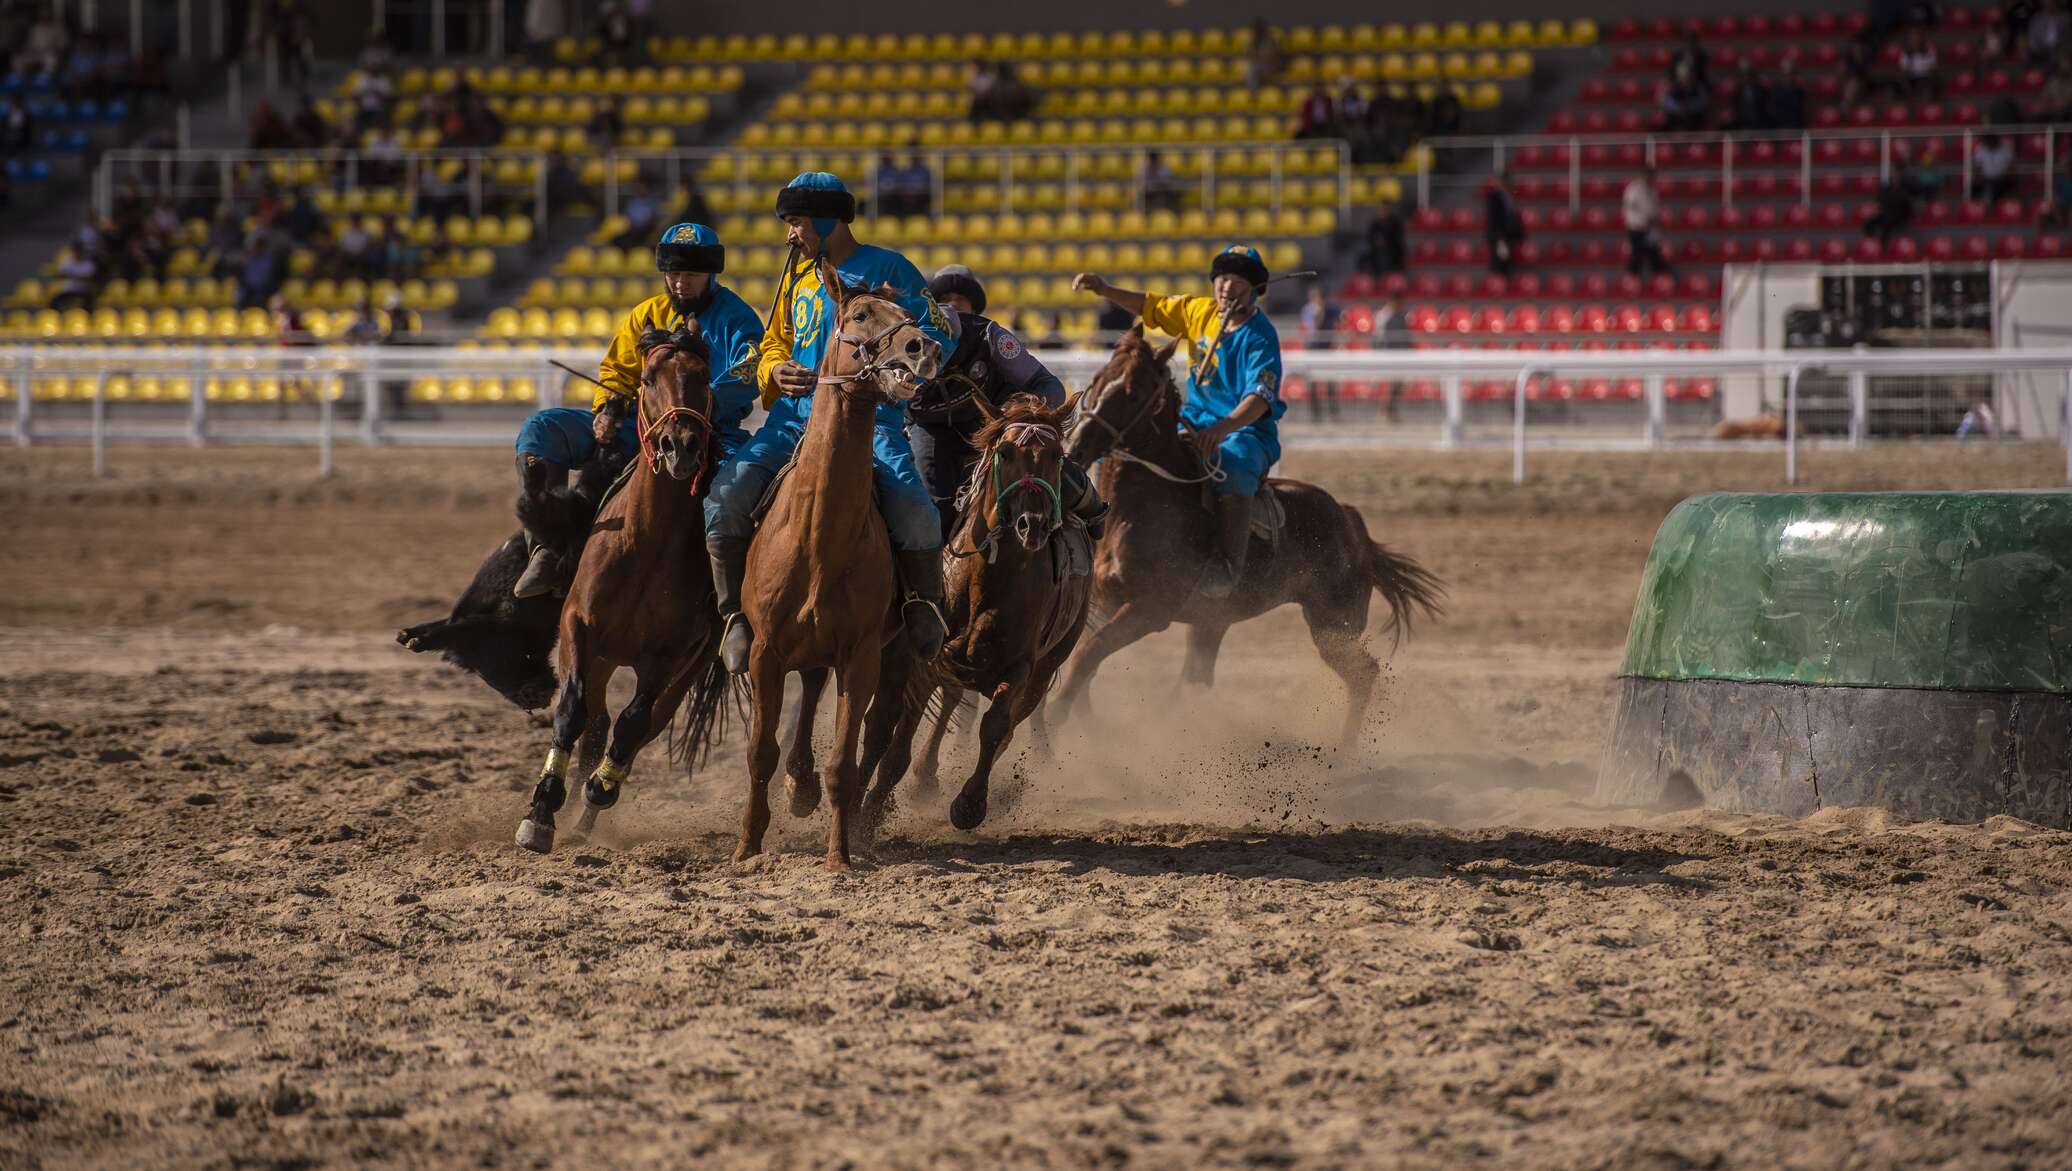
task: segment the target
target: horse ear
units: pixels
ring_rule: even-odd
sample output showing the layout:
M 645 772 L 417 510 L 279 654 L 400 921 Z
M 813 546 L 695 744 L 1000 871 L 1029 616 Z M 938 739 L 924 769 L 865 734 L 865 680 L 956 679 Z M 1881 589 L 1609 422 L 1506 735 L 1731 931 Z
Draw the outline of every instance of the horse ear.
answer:
M 1154 356 L 1157 363 L 1160 367 L 1167 366 L 1175 353 L 1180 343 L 1177 337 L 1157 350 Z
M 1060 418 L 1067 419 L 1072 417 L 1085 393 L 1085 388 L 1069 392 L 1065 400 L 1055 412 Z
M 1145 337 L 1145 324 L 1141 317 L 1133 322 L 1128 332 L 1132 335 L 1141 340 Z
M 848 299 L 849 291 L 840 276 L 838 269 L 829 258 L 822 256 L 815 262 L 821 282 L 838 309 Z

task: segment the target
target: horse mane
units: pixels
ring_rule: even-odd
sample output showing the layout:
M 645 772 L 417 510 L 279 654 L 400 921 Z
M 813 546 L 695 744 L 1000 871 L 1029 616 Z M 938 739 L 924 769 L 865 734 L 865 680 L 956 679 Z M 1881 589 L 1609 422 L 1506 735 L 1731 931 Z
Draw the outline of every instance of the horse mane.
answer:
M 983 424 L 973 435 L 970 442 L 973 450 L 982 452 L 990 449 L 1009 428 L 1021 424 L 1029 424 L 1054 428 L 1062 437 L 1063 426 L 1068 410 L 1067 406 L 1050 407 L 1034 395 L 1018 394 L 1010 397 L 1000 409 L 1000 413 Z

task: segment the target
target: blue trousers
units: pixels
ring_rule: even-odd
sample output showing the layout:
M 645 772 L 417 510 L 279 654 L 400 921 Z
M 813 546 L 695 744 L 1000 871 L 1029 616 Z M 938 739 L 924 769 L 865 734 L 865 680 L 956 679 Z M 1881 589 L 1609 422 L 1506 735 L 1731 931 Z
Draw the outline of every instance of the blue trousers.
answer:
M 590 460 L 596 447 L 592 431 L 594 411 L 578 408 L 555 407 L 539 410 L 524 420 L 517 434 L 516 449 L 521 454 L 537 456 L 563 467 L 573 467 Z M 737 420 L 717 419 L 722 457 L 730 456 L 749 440 L 749 435 Z M 621 425 L 617 452 L 629 458 L 637 452 L 639 442 L 636 415 L 630 412 Z
M 1277 436 L 1248 425 L 1227 436 L 1219 446 L 1218 457 L 1225 479 L 1212 485 L 1217 494 L 1250 496 L 1256 494 L 1267 472 L 1280 456 Z
M 773 479 L 790 458 L 804 435 L 802 422 L 782 421 L 766 424 L 719 470 L 705 501 L 707 535 L 751 539 L 755 527 L 752 513 Z M 880 425 L 873 432 L 874 481 L 877 498 L 895 549 L 904 552 L 934 551 L 943 545 L 938 510 L 919 473 L 907 436 L 900 430 Z

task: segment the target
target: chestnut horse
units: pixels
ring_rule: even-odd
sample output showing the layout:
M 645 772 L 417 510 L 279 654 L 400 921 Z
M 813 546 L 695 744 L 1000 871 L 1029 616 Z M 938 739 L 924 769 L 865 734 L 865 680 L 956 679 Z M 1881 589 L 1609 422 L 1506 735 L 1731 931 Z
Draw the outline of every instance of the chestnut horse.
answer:
M 1089 610 L 1089 579 L 1082 575 L 1059 580 L 1052 544 L 1069 521 L 1062 502 L 1063 425 L 1073 406 L 1051 409 L 1032 396 L 1016 396 L 994 415 L 981 397 L 974 400 L 992 417 L 971 439 L 979 455 L 961 495 L 962 515 L 946 552 L 947 624 L 953 633 L 932 668 L 920 672 L 909 689 L 865 803 L 865 825 L 874 829 L 888 811 L 893 791 L 911 762 L 911 744 L 931 691 L 942 688 L 942 717 L 930 742 L 929 780 L 943 725 L 967 688 L 991 699 L 980 726 L 980 752 L 972 773 L 950 806 L 950 821 L 961 830 L 975 829 L 986 816 L 991 771 L 1015 728 L 1037 710 L 1076 643 Z M 879 713 L 872 711 L 872 741 L 878 738 Z M 866 749 L 867 768 L 879 745 L 872 743 Z
M 1285 524 L 1276 550 L 1255 538 L 1240 582 L 1227 599 L 1202 598 L 1195 587 L 1216 547 L 1212 514 L 1203 506 L 1203 485 L 1212 475 L 1192 443 L 1178 431 L 1181 396 L 1168 368 L 1175 344 L 1153 350 L 1139 325 L 1121 337 L 1109 362 L 1088 382 L 1066 450 L 1084 465 L 1100 460 L 1100 490 L 1112 509 L 1095 560 L 1090 627 L 1069 661 L 1059 700 L 1066 714 L 1082 699 L 1101 662 L 1120 649 L 1176 622 L 1190 626 L 1183 682 L 1212 685 L 1217 652 L 1229 626 L 1290 602 L 1300 606 L 1318 652 L 1346 685 L 1350 705 L 1342 731 L 1345 744 L 1354 744 L 1380 668 L 1364 642 L 1371 594 L 1377 590 L 1392 608 L 1386 628 L 1399 640 L 1417 611 L 1440 614 L 1441 583 L 1417 562 L 1372 540 L 1361 515 L 1317 486 L 1273 477 L 1266 482 L 1285 510 Z
M 561 612 L 558 650 L 560 682 L 553 713 L 554 741 L 515 837 L 519 845 L 543 854 L 554 848 L 555 816 L 566 800 L 566 775 L 578 738 L 601 737 L 609 713 L 606 704 L 608 682 L 620 667 L 633 668 L 637 691 L 612 726 L 609 746 L 584 786 L 585 807 L 577 829 L 587 833 L 598 811 L 615 804 L 637 753 L 666 728 L 693 685 L 698 690 L 678 753 L 698 754 L 708 747 L 728 684 L 716 655 L 719 628 L 703 534 L 702 499 L 716 456 L 708 348 L 692 319 L 674 335 L 652 330 L 641 339 L 643 374 L 637 409 L 641 456 L 618 491 L 601 508 L 584 545 L 571 589 Z
M 911 658 L 903 646 L 885 649 L 899 634 L 898 597 L 889 538 L 873 496 L 872 436 L 879 404 L 905 400 L 940 368 L 940 350 L 886 291 L 861 292 L 845 287 L 831 263 L 821 263 L 821 278 L 836 306 L 816 385 L 816 399 L 789 473 L 781 480 L 747 553 L 742 610 L 754 634 L 747 673 L 752 705 L 748 766 L 750 785 L 736 861 L 758 854 L 769 821 L 768 784 L 778 764 L 777 727 L 788 673 L 807 672 L 808 700 L 801 705 L 798 741 L 809 746 L 815 669 L 830 668 L 838 693 L 826 862 L 833 869 L 849 866 L 849 829 L 863 796 L 857 742 L 866 711 L 881 682 L 881 657 L 899 672 Z M 792 775 L 792 811 L 803 816 L 819 802 L 818 778 Z M 903 680 L 885 679 L 886 688 L 903 688 Z

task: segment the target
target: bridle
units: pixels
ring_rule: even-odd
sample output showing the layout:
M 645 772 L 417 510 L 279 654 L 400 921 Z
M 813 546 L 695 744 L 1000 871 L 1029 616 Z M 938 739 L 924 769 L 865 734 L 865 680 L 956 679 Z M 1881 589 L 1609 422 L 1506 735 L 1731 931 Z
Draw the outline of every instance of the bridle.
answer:
M 690 493 L 697 496 L 712 465 L 712 439 L 716 430 L 709 418 L 694 408 L 680 404 L 667 407 L 656 419 L 648 420 L 645 398 L 644 394 L 636 396 L 636 424 L 642 458 L 650 474 L 659 474 L 655 438 L 663 428 L 682 418 L 690 418 L 700 435 L 698 465 L 689 483 Z M 644 390 L 653 386 L 658 357 L 665 359 L 679 351 L 674 341 L 664 341 L 650 347 L 644 356 L 646 364 L 642 379 Z
M 897 319 L 875 333 L 863 337 L 843 330 L 834 334 L 835 339 L 854 348 L 862 362 L 856 371 L 840 375 L 816 374 L 816 385 L 833 386 L 838 392 L 854 396 L 859 392 L 848 388 L 860 383 L 876 383 L 881 375 L 895 371 L 895 377 L 912 375 L 912 371 L 881 360 L 875 350 L 886 338 L 904 328 L 919 328 L 918 321 L 902 309 Z M 900 308 L 887 298 L 869 293 L 855 293 L 848 300 L 849 305 L 860 299 L 867 299 Z
M 1000 472 L 1004 462 L 1001 450 L 1003 446 L 1024 446 L 1023 440 L 1056 445 L 1062 461 L 1062 437 L 1058 428 L 1047 423 L 1019 422 L 1008 425 L 988 449 L 991 459 L 975 467 L 972 476 L 958 495 L 959 511 L 973 509 L 982 479 L 989 470 L 993 493 L 993 519 L 982 537 L 974 539 L 972 549 L 965 553 L 951 548 L 952 555 L 960 558 L 983 554 L 989 564 L 997 561 L 1009 500 L 1025 492 L 1035 492 L 1049 503 L 1049 515 L 1044 532 L 1045 542 L 1064 525 L 1062 494 L 1059 485 L 1033 472 L 1026 472 L 1011 482 L 1004 481 Z M 972 512 L 972 527 L 976 528 L 982 513 Z
M 1079 415 L 1079 426 L 1089 422 L 1097 424 L 1109 433 L 1112 447 L 1101 458 L 1113 458 L 1121 462 L 1140 466 L 1160 478 L 1176 484 L 1195 484 L 1221 482 L 1226 478 L 1219 461 L 1203 458 L 1204 474 L 1197 477 L 1187 477 L 1172 472 L 1156 462 L 1136 454 L 1125 446 L 1126 435 L 1146 421 L 1162 402 L 1171 396 L 1161 387 L 1160 393 L 1149 396 L 1127 424 L 1119 428 L 1102 417 L 1099 412 L 1100 401 L 1090 404 L 1082 403 Z

